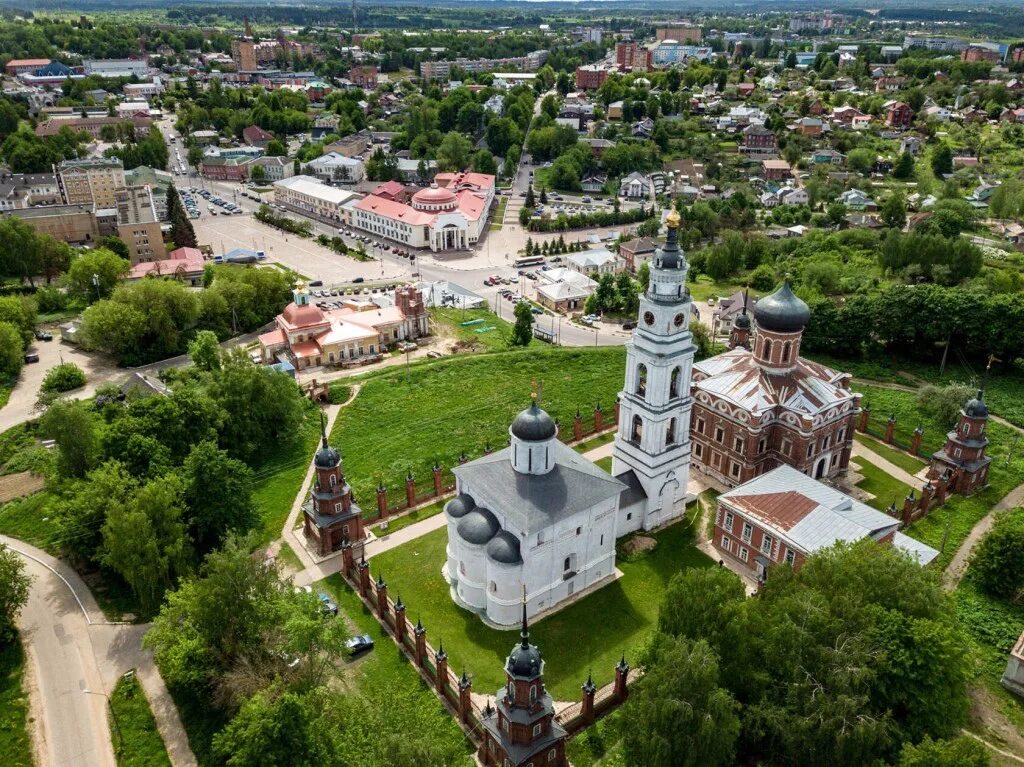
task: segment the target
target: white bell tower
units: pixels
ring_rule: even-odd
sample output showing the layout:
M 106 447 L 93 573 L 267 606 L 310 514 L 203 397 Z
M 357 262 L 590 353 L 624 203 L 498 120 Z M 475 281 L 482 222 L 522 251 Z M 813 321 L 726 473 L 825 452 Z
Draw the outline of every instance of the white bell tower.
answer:
M 620 509 L 618 535 L 637 529 L 653 529 L 684 513 L 683 501 L 687 491 L 691 448 L 689 435 L 692 404 L 690 389 L 693 360 L 696 350 L 689 327 L 692 305 L 685 283 L 688 265 L 678 244 L 679 214 L 673 210 L 667 218 L 668 233 L 665 245 L 657 251 L 652 262 L 648 289 L 640 298 L 638 325 L 627 348 L 625 385 L 619 396 L 619 422 L 613 450 L 612 474 L 619 478 L 631 471 L 646 495 L 646 503 Z

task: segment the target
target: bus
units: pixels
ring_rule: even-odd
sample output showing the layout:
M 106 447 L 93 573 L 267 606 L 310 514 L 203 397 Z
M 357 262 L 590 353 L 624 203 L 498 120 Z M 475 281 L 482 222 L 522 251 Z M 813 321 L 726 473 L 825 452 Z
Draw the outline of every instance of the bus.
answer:
M 516 268 L 522 268 L 542 265 L 545 261 L 544 256 L 531 256 L 529 257 L 521 257 L 514 260 L 512 265 Z

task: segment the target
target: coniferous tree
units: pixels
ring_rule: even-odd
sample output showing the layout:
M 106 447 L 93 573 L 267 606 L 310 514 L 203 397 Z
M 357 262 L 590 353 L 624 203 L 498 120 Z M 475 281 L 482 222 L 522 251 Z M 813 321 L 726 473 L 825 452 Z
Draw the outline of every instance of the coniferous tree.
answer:
M 175 187 L 172 183 L 168 188 L 167 195 L 167 212 L 171 227 L 171 238 L 176 247 L 197 247 L 197 239 L 192 225 L 185 210 Z

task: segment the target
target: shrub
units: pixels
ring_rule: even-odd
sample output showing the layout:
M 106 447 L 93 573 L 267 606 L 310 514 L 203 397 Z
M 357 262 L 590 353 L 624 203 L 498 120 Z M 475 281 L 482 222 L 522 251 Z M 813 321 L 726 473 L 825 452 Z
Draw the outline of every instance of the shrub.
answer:
M 85 386 L 86 378 L 84 371 L 72 362 L 66 362 L 51 368 L 47 373 L 43 381 L 41 388 L 43 392 L 52 393 L 58 393 L 70 391 Z
M 982 541 L 970 564 L 970 573 L 984 591 L 996 597 L 1018 600 L 1024 595 L 1024 569 L 1021 564 L 1024 560 L 1024 510 L 1018 509 L 1000 515 L 991 530 Z

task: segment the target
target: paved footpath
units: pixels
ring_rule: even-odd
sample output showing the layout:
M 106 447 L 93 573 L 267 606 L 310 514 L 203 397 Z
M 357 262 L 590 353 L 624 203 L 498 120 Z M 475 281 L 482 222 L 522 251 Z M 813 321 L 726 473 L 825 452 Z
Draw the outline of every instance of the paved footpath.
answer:
M 148 650 L 141 648 L 141 640 L 149 625 L 107 622 L 86 584 L 71 567 L 41 550 L 15 539 L 0 535 L 0 541 L 22 556 L 33 579 L 29 600 L 19 621 L 29 661 L 29 693 L 35 726 L 33 736 L 41 764 L 65 767 L 116 767 L 108 724 L 106 699 L 123 673 L 135 668 L 174 767 L 196 767 L 179 715 Z
M 854 440 L 852 447 L 853 456 L 860 457 L 907 485 L 917 493 L 924 481 L 889 461 L 874 451 Z

